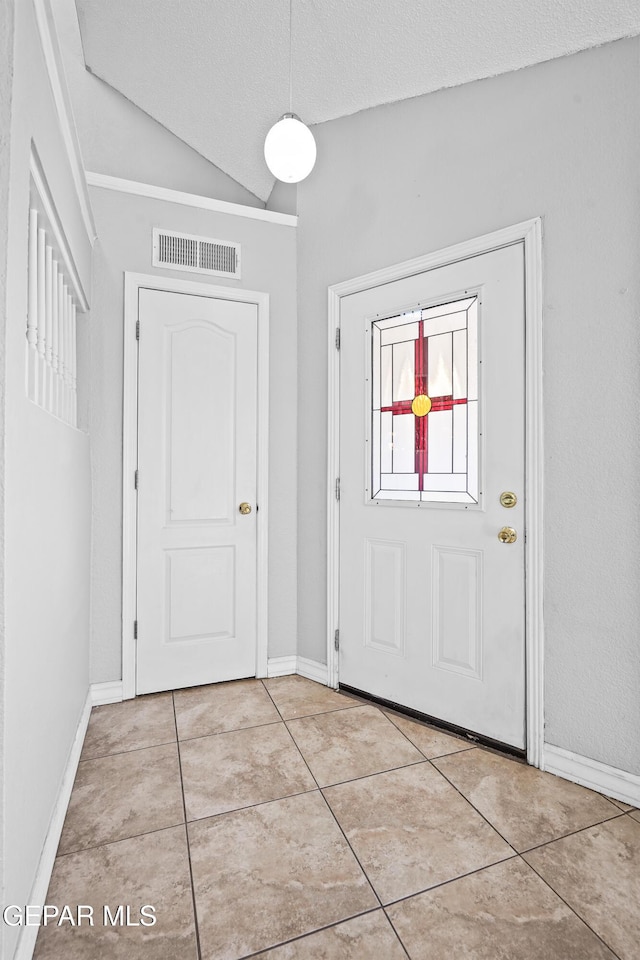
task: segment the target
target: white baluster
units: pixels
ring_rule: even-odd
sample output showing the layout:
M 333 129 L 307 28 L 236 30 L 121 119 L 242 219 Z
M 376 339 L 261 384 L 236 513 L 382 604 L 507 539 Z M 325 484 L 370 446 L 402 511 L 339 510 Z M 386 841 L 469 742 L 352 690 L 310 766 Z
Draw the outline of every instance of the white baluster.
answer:
M 69 362 L 68 353 L 68 325 L 69 303 L 67 288 L 65 283 L 63 290 L 63 321 L 61 333 L 61 353 L 63 360 L 63 364 L 61 370 L 61 417 L 67 421 L 68 402 L 67 391 L 68 367 Z
M 39 405 L 44 406 L 45 362 L 45 318 L 46 312 L 45 293 L 46 285 L 45 266 L 46 236 L 44 228 L 38 228 L 37 260 L 37 338 L 36 342 L 37 350 L 36 392 L 35 399 Z
M 38 214 L 36 209 L 30 209 L 29 222 L 28 284 L 27 342 L 26 381 L 27 396 L 32 400 L 37 400 L 37 376 L 38 364 L 37 341 L 38 311 Z
M 59 266 L 57 260 L 53 259 L 52 266 L 52 328 L 51 351 L 51 411 L 55 416 L 59 416 L 58 403 L 58 352 L 59 330 L 59 281 L 60 277 Z
M 52 336 L 53 314 L 53 253 L 51 245 L 46 245 L 45 275 L 46 280 L 45 295 L 45 353 L 46 365 L 44 399 L 44 408 L 51 413 L 52 404 L 51 400 L 52 396 L 53 377 L 52 364 Z
M 57 348 L 58 360 L 56 390 L 56 408 L 58 416 L 64 417 L 63 395 L 64 361 L 63 351 L 64 349 L 64 306 L 65 286 L 62 273 L 60 273 L 58 279 L 58 325 Z
M 65 378 L 65 418 L 67 422 L 71 422 L 72 410 L 72 359 L 71 330 L 73 303 L 70 295 L 67 291 L 66 301 L 67 305 L 66 315 L 65 338 L 66 355 Z
M 76 320 L 76 306 L 73 302 L 71 316 L 71 370 L 72 392 L 72 397 L 71 416 L 70 421 L 73 426 L 77 426 L 77 352 L 76 333 L 77 329 Z

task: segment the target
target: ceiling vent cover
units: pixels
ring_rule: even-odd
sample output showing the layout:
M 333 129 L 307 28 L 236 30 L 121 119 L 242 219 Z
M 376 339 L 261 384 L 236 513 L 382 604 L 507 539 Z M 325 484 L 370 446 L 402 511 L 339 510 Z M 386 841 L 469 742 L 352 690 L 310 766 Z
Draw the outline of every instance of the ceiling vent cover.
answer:
M 241 277 L 240 244 L 216 239 L 202 237 L 154 228 L 153 233 L 153 266 L 171 269 L 239 279 Z

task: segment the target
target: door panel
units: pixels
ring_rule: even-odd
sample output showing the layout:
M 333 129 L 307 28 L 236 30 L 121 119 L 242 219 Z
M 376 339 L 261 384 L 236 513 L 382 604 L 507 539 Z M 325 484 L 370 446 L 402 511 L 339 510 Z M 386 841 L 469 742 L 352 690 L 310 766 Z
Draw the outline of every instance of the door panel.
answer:
M 524 747 L 524 287 L 523 244 L 514 245 L 345 297 L 341 300 L 340 447 L 340 682 L 516 747 Z M 497 532 L 506 525 L 517 528 L 515 543 L 500 543 Z M 507 510 L 499 501 L 502 490 L 515 490 L 519 503 Z
M 250 676 L 256 673 L 256 550 L 257 306 L 248 303 L 144 289 L 140 291 L 138 450 L 139 487 L 138 496 L 137 693 L 142 693 Z M 241 515 L 237 507 L 243 500 L 255 507 L 250 515 Z

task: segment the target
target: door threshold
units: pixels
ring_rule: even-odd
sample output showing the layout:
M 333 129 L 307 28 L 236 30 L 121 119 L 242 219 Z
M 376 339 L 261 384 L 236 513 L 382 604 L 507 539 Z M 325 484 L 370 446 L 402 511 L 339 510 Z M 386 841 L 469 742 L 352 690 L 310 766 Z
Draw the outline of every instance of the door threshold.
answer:
M 521 760 L 526 760 L 526 749 L 518 748 L 459 726 L 421 712 L 414 709 L 380 697 L 347 685 L 339 684 L 338 689 L 394 711 L 398 713 L 428 724 L 445 732 L 453 733 L 475 745 L 480 745 Z

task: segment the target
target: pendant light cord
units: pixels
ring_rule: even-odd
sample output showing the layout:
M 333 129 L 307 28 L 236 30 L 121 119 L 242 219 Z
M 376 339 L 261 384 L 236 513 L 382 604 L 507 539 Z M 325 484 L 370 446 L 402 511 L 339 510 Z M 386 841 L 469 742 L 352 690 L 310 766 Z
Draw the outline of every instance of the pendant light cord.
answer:
M 289 112 L 292 113 L 292 0 L 289 0 Z

